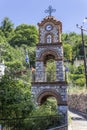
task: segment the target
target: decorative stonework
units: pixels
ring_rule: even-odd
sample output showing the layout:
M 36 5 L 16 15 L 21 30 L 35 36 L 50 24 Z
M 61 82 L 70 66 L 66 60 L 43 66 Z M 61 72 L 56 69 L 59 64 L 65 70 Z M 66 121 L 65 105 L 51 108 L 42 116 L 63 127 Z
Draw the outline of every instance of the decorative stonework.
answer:
M 56 80 L 59 81 L 64 81 L 65 79 L 65 78 L 64 75 L 65 77 L 64 73 L 65 75 L 63 68 L 63 61 L 56 61 Z
M 53 47 L 52 45 L 50 46 L 46 45 L 48 46 L 40 47 L 37 46 L 36 51 L 36 60 L 41 60 L 39 59 L 43 60 L 44 55 L 47 55 L 45 54 L 50 53 L 54 55 L 55 56 L 55 60 L 60 59 L 64 58 L 63 57 L 63 50 L 62 46 L 58 46 L 54 47 L 56 46 Z
M 49 16 L 45 18 L 40 22 L 42 23 L 38 23 L 39 29 L 39 42 L 36 47 L 36 71 L 34 75 L 35 77 L 34 81 L 32 83 L 32 88 L 31 86 L 32 94 L 33 98 L 35 103 L 36 103 L 39 105 L 43 104 L 46 100 L 48 97 L 52 97 L 53 96 L 57 100 L 58 108 L 58 112 L 65 115 L 66 122 L 67 124 L 67 84 L 65 80 L 65 76 L 63 60 L 63 48 L 61 40 L 62 27 L 62 23 L 54 18 L 53 16 Z M 48 60 L 51 60 L 49 59 L 53 59 L 56 67 L 55 78 L 55 79 L 48 81 L 47 78 L 46 65 Z M 50 75 L 54 76 L 52 73 Z
M 62 22 L 61 22 L 54 17 L 52 16 L 48 16 L 46 17 L 39 23 L 38 24 L 39 27 L 44 25 L 46 23 L 53 22 L 55 26 L 56 25 L 59 25 L 60 27 L 60 32 L 62 32 Z
M 53 96 L 57 99 L 57 102 L 60 106 L 60 104 L 63 105 L 67 105 L 67 96 L 66 85 L 64 86 L 63 87 L 61 83 L 61 85 L 54 84 L 56 83 L 52 84 L 45 84 L 41 83 L 43 84 L 34 84 L 32 89 L 32 93 L 35 97 L 35 98 L 40 105 L 40 101 L 42 100 L 38 99 L 47 95 L 47 94 Z
M 49 16 L 47 17 L 40 23 L 38 23 L 39 29 L 39 33 L 40 37 L 39 40 L 41 44 L 47 43 L 46 42 L 46 37 L 48 33 L 52 35 L 52 43 L 62 42 L 61 41 L 61 37 L 62 27 L 62 23 L 54 18 L 53 16 Z M 53 27 L 51 31 L 47 31 L 46 28 L 47 24 L 48 26 L 49 24 L 53 26 L 51 27 Z
M 42 44 L 46 43 L 46 36 L 49 34 L 53 35 L 52 36 L 52 43 L 57 43 L 59 40 L 58 34 L 59 34 L 58 26 L 54 26 L 53 24 L 54 28 L 49 32 L 50 31 L 46 31 L 45 27 L 47 24 L 47 23 L 42 27 L 40 29 L 40 43 Z M 51 22 L 51 24 L 52 24 L 52 23 Z

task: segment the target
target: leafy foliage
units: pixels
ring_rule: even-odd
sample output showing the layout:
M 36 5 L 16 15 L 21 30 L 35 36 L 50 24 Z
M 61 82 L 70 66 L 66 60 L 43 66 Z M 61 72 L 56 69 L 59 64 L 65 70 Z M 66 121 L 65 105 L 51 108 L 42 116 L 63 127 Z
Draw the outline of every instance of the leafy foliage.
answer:
M 11 37 L 9 36 L 13 34 L 14 28 L 13 29 L 14 25 L 8 17 L 5 17 L 1 23 L 0 31 L 1 29 L 2 31 L 4 34 L 4 35 L 8 41 L 8 38 Z
M 49 98 L 43 105 L 39 106 L 38 106 L 32 111 L 31 116 L 33 118 L 28 119 L 25 124 L 26 124 L 26 128 L 27 130 L 30 129 L 43 130 L 49 128 L 51 128 L 55 126 L 55 127 L 59 125 L 58 124 L 60 125 L 60 121 L 58 120 L 62 117 L 58 114 L 57 107 L 57 105 L 54 99 L 55 98 Z M 43 123 L 43 128 L 42 126 Z
M 73 64 L 76 57 L 79 58 L 79 56 L 83 56 L 83 50 L 82 43 L 82 39 L 80 34 L 77 34 L 73 32 L 68 34 L 63 34 L 62 37 L 63 44 L 65 52 L 64 50 L 64 57 L 65 61 L 67 58 L 72 60 L 72 62 Z M 86 35 L 84 35 L 84 39 L 86 45 L 87 42 Z
M 67 61 L 72 61 L 72 46 L 69 44 L 65 44 L 63 45 L 64 49 L 64 60 Z
M 54 59 L 53 61 L 52 59 L 48 61 L 46 67 L 46 69 L 47 81 L 55 81 L 56 77 L 56 65 L 54 61 Z
M 6 39 L 4 34 L 2 30 L 0 28 L 0 43 L 2 43 L 6 42 Z
M 15 79 L 15 80 L 12 78 L 8 76 L 4 76 L 1 80 L 0 85 L 0 109 L 2 114 L 1 114 L 0 118 L 12 118 L 27 117 L 32 110 L 33 106 L 33 104 L 31 100 L 30 88 L 30 84 L 29 86 L 26 84 L 21 80 Z
M 38 41 L 38 32 L 35 26 L 31 25 L 33 26 L 29 25 L 23 24 L 18 26 L 17 26 L 15 30 L 15 33 L 11 40 L 9 42 L 12 46 L 16 46 L 14 45 L 21 46 L 23 44 L 30 46 L 35 46 Z
M 83 65 L 81 65 L 77 67 L 73 66 L 71 67 L 70 72 L 70 80 L 74 85 L 75 86 L 76 85 L 82 87 L 85 85 L 85 80 L 84 69 Z

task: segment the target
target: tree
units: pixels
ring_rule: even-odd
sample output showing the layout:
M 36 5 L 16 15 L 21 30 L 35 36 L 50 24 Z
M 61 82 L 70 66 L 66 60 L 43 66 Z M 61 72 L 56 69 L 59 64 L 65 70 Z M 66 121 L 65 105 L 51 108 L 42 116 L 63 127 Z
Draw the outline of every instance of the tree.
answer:
M 85 66 L 81 65 L 77 67 L 76 67 L 73 65 L 70 66 L 70 70 L 69 77 L 70 75 L 70 80 L 73 84 L 75 87 L 75 85 L 80 87 L 84 87 L 85 83 L 85 78 L 84 71 L 84 67 Z
M 54 127 L 59 127 L 57 126 L 61 124 L 60 118 L 62 119 L 61 115 L 59 114 L 57 109 L 57 105 L 54 98 L 52 96 L 50 99 L 49 97 L 47 101 L 45 101 L 45 103 L 43 105 L 39 106 L 36 107 L 32 112 L 30 117 L 32 118 L 28 118 L 25 124 L 24 123 L 26 130 L 32 129 L 39 130 L 43 130 Z M 43 123 L 43 128 L 42 126 Z
M 73 59 L 72 54 L 72 46 L 70 44 L 66 43 L 64 45 L 63 43 L 64 51 L 64 60 L 68 61 L 72 61 L 72 57 Z
M 55 81 L 56 79 L 56 64 L 54 60 L 52 59 L 51 59 L 47 61 L 46 67 L 46 71 L 47 81 Z
M 5 38 L 4 34 L 0 28 L 0 43 L 5 43 L 6 42 L 6 38 Z
M 83 56 L 82 44 L 81 35 L 79 34 L 74 33 L 76 32 L 71 32 L 68 34 L 64 34 L 63 33 L 62 38 L 64 49 L 64 59 L 67 59 L 67 56 L 69 60 L 70 59 L 72 60 L 72 64 L 76 58 L 77 57 L 78 59 L 79 56 Z
M 21 80 L 16 79 L 14 80 L 13 78 L 6 75 L 1 79 L 0 84 L 0 109 L 2 114 L 0 114 L 0 118 L 13 118 L 28 117 L 31 112 L 33 109 L 33 104 L 31 100 L 30 85 L 25 83 Z
M 13 29 L 14 25 L 8 17 L 5 17 L 1 23 L 1 27 L 0 28 L 4 34 L 5 37 L 8 38 L 10 34 L 11 33 L 13 33 L 11 32 L 15 29 L 14 28 Z
M 38 32 L 36 27 L 32 25 L 22 24 L 18 26 L 17 26 L 15 30 L 15 33 L 13 37 L 9 42 L 12 46 L 16 46 L 14 45 L 21 46 L 23 44 L 28 45 L 26 46 L 31 46 L 31 47 L 35 46 L 38 41 Z

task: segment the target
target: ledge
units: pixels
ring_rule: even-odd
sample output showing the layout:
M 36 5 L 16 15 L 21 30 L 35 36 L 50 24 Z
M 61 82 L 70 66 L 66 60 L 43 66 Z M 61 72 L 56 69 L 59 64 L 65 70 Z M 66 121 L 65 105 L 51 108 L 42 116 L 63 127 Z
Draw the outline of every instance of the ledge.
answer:
M 47 43 L 39 43 L 35 46 L 40 47 L 38 46 L 42 47 L 45 46 L 43 47 L 48 46 L 58 46 L 62 45 L 62 42 L 58 42 L 56 43 L 49 43 L 51 44 Z
M 65 85 L 67 86 L 68 85 L 67 81 L 56 81 L 54 82 L 31 82 L 32 85 L 37 84 L 39 85 L 44 84 L 44 85 L 48 84 L 52 85 L 57 84 L 62 86 Z

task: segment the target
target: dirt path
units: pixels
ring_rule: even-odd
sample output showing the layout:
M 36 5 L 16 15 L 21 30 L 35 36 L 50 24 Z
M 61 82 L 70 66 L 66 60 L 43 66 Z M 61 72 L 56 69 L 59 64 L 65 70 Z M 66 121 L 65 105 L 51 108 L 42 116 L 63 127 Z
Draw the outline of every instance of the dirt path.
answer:
M 83 116 L 79 115 L 78 111 L 77 113 L 75 112 L 76 113 L 69 111 L 68 114 L 70 115 L 71 119 L 71 123 L 68 129 L 69 130 L 87 130 L 87 118 L 86 120 Z

